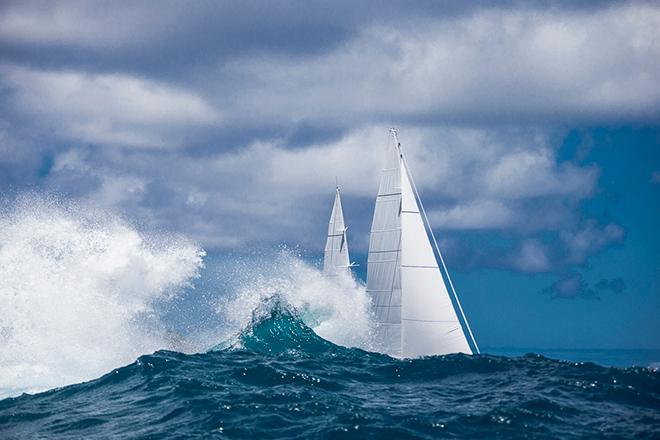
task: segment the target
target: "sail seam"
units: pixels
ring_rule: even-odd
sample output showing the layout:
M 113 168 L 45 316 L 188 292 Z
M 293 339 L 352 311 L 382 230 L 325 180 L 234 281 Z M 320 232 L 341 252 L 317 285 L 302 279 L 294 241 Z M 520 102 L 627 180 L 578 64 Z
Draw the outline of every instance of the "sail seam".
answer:
M 379 194 L 378 193 L 377 198 L 382 197 L 392 196 L 401 195 L 401 192 L 397 192 L 399 193 L 393 193 Z
M 408 268 L 424 268 L 433 269 L 437 268 L 437 266 L 419 265 L 401 265 L 402 269 L 403 267 Z

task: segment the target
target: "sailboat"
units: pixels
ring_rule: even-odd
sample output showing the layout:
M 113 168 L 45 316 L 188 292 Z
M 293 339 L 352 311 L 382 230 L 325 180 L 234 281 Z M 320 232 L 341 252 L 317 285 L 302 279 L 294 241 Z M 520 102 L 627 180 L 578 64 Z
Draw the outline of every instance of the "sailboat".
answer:
M 385 168 L 382 170 L 370 236 L 367 273 L 367 292 L 371 298 L 376 322 L 375 337 L 379 350 L 394 357 L 407 358 L 454 353 L 475 354 L 479 350 L 455 291 L 417 191 L 395 130 L 391 129 L 392 142 L 388 146 Z M 440 268 L 439 261 L 444 271 L 444 276 Z
M 343 274 L 350 274 L 350 269 L 351 265 L 348 252 L 347 229 L 345 225 L 342 206 L 339 186 L 337 184 L 336 189 L 334 202 L 329 222 L 328 231 L 324 255 L 323 273 L 327 276 L 337 276 Z

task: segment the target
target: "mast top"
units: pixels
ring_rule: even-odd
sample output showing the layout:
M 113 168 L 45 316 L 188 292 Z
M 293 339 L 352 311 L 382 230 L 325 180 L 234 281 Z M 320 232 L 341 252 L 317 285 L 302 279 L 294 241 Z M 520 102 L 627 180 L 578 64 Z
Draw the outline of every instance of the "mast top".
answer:
M 398 137 L 398 133 L 396 129 L 397 128 L 391 127 L 389 130 L 390 134 L 394 140 L 398 148 L 399 146 L 400 148 L 400 142 Z

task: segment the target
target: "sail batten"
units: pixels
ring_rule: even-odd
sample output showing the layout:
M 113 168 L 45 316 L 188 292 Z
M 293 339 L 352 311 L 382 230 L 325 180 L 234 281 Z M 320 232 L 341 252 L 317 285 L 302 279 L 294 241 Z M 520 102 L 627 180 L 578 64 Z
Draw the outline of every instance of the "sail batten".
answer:
M 342 274 L 350 274 L 350 259 L 348 250 L 347 231 L 345 224 L 339 188 L 337 186 L 333 207 L 330 218 L 324 255 L 323 273 L 327 276 L 336 276 Z
M 446 285 L 427 231 L 407 165 L 396 139 L 395 144 L 389 146 L 386 165 L 382 172 L 371 231 L 368 259 L 367 290 L 372 299 L 376 321 L 376 338 L 381 350 L 396 357 L 410 357 L 461 352 L 471 354 L 471 349 Z

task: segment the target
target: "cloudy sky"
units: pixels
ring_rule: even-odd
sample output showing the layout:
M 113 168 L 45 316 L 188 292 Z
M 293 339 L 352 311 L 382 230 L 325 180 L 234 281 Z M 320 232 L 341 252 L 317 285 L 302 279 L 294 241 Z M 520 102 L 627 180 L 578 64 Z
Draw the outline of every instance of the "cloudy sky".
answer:
M 288 242 L 314 254 L 321 250 L 336 178 L 341 182 L 354 259 L 364 263 L 371 215 L 389 126 L 396 125 L 417 183 L 479 339 L 487 344 L 519 346 L 659 348 L 660 270 L 660 5 L 653 2 L 465 2 L 460 1 L 242 2 L 60 2 L 4 1 L 0 6 L 0 190 L 6 200 L 30 190 L 94 202 L 148 227 L 181 232 L 217 254 Z

